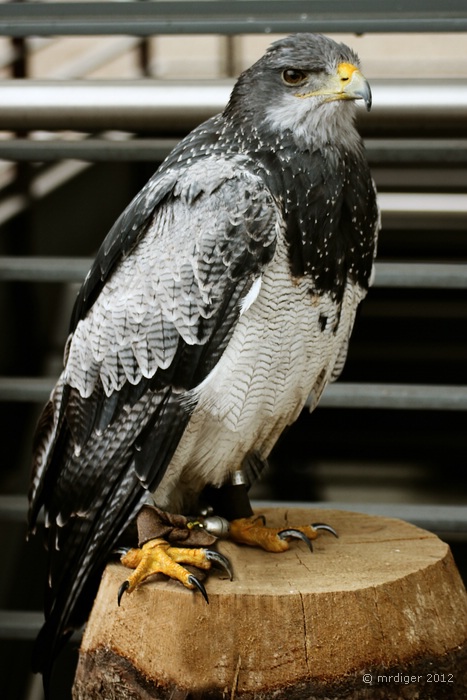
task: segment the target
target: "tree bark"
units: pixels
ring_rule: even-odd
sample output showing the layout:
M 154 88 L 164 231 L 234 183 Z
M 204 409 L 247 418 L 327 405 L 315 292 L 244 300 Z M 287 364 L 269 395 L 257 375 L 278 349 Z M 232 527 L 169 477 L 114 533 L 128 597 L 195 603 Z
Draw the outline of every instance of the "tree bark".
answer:
M 235 579 L 231 582 L 218 573 L 210 573 L 205 583 L 210 602 L 170 580 L 147 582 L 130 595 L 124 595 L 120 609 L 117 605 L 117 590 L 129 571 L 117 563 L 107 566 L 83 640 L 73 693 L 74 700 L 241 700 L 298 700 L 417 699 L 422 697 L 455 700 L 467 698 L 467 596 L 448 546 L 431 533 L 399 520 L 342 511 L 292 509 L 265 509 L 268 524 L 286 527 L 318 521 L 329 522 L 340 534 L 339 540 L 321 533 L 311 554 L 303 543 L 294 541 L 287 553 L 273 554 L 223 541 L 217 546 L 233 565 Z

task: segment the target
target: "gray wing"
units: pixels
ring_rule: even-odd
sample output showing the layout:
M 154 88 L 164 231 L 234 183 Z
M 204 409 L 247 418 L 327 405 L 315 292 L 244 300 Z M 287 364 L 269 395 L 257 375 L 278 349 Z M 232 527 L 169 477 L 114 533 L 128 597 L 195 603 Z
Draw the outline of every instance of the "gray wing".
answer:
M 36 669 L 43 669 L 60 648 L 60 638 L 85 620 L 88 604 L 109 553 L 143 503 L 148 489 L 154 490 L 163 475 L 194 409 L 180 402 L 181 395 L 197 386 L 214 367 L 228 343 L 239 315 L 242 301 L 274 253 L 278 222 L 276 205 L 261 181 L 236 163 L 205 158 L 184 169 L 178 177 L 167 171 L 151 182 L 119 220 L 101 250 L 79 296 L 67 348 L 65 368 L 42 417 L 37 434 L 31 494 L 31 528 L 42 506 L 45 512 L 50 565 L 46 604 L 46 623 L 36 645 Z M 112 253 L 112 265 L 106 263 L 106 250 Z M 127 237 L 134 239 L 134 246 L 129 248 Z M 148 216 L 141 217 L 142 207 Z

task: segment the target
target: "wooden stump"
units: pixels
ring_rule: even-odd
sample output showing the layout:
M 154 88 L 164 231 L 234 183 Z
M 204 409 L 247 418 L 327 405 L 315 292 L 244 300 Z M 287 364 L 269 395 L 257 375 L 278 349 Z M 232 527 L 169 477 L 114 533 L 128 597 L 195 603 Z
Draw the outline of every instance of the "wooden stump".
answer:
M 205 582 L 210 602 L 208 606 L 199 593 L 192 593 L 174 581 L 149 582 L 123 598 L 121 608 L 117 607 L 117 591 L 128 572 L 119 564 L 108 565 L 83 640 L 73 694 L 74 700 L 119 700 L 156 698 L 160 700 L 231 699 L 281 700 L 410 698 L 463 699 L 467 697 L 467 596 L 447 545 L 430 533 L 400 520 L 332 510 L 274 509 L 265 511 L 269 525 L 290 526 L 319 520 L 331 524 L 340 534 L 339 540 L 323 533 L 315 542 L 313 554 L 298 540 L 287 553 L 273 554 L 223 541 L 218 547 L 233 563 L 235 578 L 232 582 L 213 572 Z

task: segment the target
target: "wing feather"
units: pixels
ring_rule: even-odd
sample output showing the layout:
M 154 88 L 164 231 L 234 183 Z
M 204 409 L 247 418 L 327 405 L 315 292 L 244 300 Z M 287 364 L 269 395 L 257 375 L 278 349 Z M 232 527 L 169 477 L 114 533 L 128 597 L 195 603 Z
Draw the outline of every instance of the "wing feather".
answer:
M 47 620 L 36 646 L 36 668 L 45 668 L 47 658 L 56 654 L 69 629 L 83 622 L 100 573 L 112 548 L 144 502 L 148 490 L 154 490 L 162 477 L 190 419 L 191 409 L 180 400 L 183 394 L 199 384 L 213 369 L 228 343 L 240 313 L 243 299 L 273 256 L 278 226 L 275 202 L 260 180 L 234 163 L 206 158 L 174 173 L 162 173 L 159 183 L 156 177 L 117 222 L 101 250 L 79 296 L 73 318 L 65 368 L 41 422 L 31 498 L 31 527 L 43 505 L 46 514 L 50 567 L 47 601 Z M 125 239 L 125 231 L 134 245 Z M 116 241 L 120 241 L 119 256 Z

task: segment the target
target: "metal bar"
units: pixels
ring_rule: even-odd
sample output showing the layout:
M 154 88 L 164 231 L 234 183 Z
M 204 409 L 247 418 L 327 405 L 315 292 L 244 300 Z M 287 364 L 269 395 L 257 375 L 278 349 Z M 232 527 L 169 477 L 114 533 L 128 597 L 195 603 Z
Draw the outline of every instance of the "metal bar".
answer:
M 112 135 L 93 138 L 63 139 L 52 138 L 46 139 L 12 139 L 0 142 L 0 160 L 45 162 L 69 159 L 83 160 L 90 162 L 114 161 L 125 162 L 141 161 L 158 162 L 163 160 L 179 141 L 175 138 L 135 138 L 129 133 L 121 134 L 117 138 Z M 465 166 L 467 162 L 467 139 L 367 139 L 365 144 L 367 156 L 371 165 L 388 164 L 398 166 L 408 164 L 442 166 L 447 164 L 453 166 Z
M 0 610 L 0 639 L 29 641 L 35 639 L 44 621 L 44 614 L 38 611 L 10 610 Z M 79 642 L 82 636 L 82 630 L 77 630 L 72 636 L 72 642 Z
M 375 165 L 383 163 L 387 165 L 413 165 L 422 166 L 429 165 L 441 167 L 446 165 L 455 166 L 465 166 L 467 162 L 467 139 L 409 139 L 387 138 L 374 139 L 370 138 L 365 140 L 365 147 L 368 159 L 371 165 Z
M 419 263 L 400 263 L 378 262 L 375 266 L 375 286 L 387 288 L 418 288 L 467 289 L 467 264 Z
M 228 101 L 232 83 L 223 81 L 172 81 L 168 84 L 161 81 L 94 80 L 58 81 L 42 80 L 14 81 L 0 81 L 0 129 L 10 130 L 19 127 L 27 129 L 101 131 L 114 129 L 130 131 L 144 130 L 182 134 L 222 110 Z
M 56 378 L 46 377 L 0 377 L 0 401 L 11 402 L 30 402 L 42 404 L 48 400 L 50 393 L 56 382 Z
M 0 160 L 45 162 L 69 159 L 81 160 L 91 162 L 107 162 L 114 161 L 125 162 L 142 161 L 157 162 L 162 161 L 175 146 L 180 139 L 168 138 L 130 138 L 129 134 L 127 139 L 99 138 L 81 138 L 77 140 L 54 139 L 46 140 L 32 140 L 12 139 L 8 141 L 0 141 Z M 463 149 L 452 148 L 453 152 L 459 156 Z M 467 163 L 467 145 L 466 143 L 465 158 Z
M 419 385 L 343 383 L 339 382 L 328 386 L 318 406 L 325 408 L 333 408 L 340 407 L 365 409 L 374 408 L 414 410 L 467 410 L 467 386 Z M 0 377 L 0 401 L 45 403 L 56 381 L 56 377 Z
M 466 231 L 467 225 L 467 194 L 439 193 L 417 193 L 383 192 L 378 194 L 378 201 L 381 212 L 383 228 L 401 229 L 418 228 L 422 227 L 426 229 L 454 229 Z
M 26 524 L 27 520 L 28 506 L 28 498 L 24 495 L 0 495 L 0 521 L 5 522 L 13 522 Z
M 333 408 L 341 407 L 365 409 L 371 408 L 413 410 L 467 410 L 467 386 L 413 385 L 391 384 L 367 384 L 338 382 L 327 387 L 319 404 L 320 407 Z
M 49 130 L 102 131 L 111 130 L 156 132 L 160 135 L 184 135 L 198 124 L 224 109 L 233 85 L 232 81 L 170 81 L 86 80 L 62 81 L 40 80 L 0 80 L 0 130 Z M 375 80 L 372 84 L 374 106 L 370 115 L 361 107 L 357 112 L 360 132 L 367 137 L 432 137 L 467 138 L 467 80 L 439 80 L 435 81 L 409 80 L 391 81 Z
M 241 2 L 212 0 L 208 2 L 118 2 L 22 3 L 18 6 L 0 5 L 0 34 L 12 36 L 41 35 L 95 35 L 118 34 L 145 36 L 156 34 L 223 34 L 292 32 L 303 31 L 344 32 L 402 32 L 465 31 L 467 27 L 467 11 L 464 0 L 445 0 L 442 4 L 433 0 L 406 0 L 403 5 L 386 0 L 376 3 L 371 0 L 355 0 L 351 3 L 340 0 L 290 0 L 286 3 L 276 0 Z
M 414 288 L 467 289 L 467 265 L 456 263 L 417 263 L 377 262 L 375 266 L 375 287 Z M 54 282 L 81 283 L 92 264 L 92 258 L 38 257 L 18 256 L 12 257 L 0 256 L 0 281 Z M 426 195 L 427 199 L 433 195 Z
M 446 533 L 463 533 L 467 536 L 467 507 L 463 505 L 446 505 L 399 503 L 395 504 L 334 502 L 292 502 L 288 503 L 260 501 L 253 501 L 253 507 L 257 510 L 266 507 L 287 507 L 348 510 L 403 519 L 414 524 L 432 531 L 442 531 Z M 26 495 L 0 495 L 0 522 L 26 522 L 28 503 Z M 38 617 L 32 621 L 31 628 L 41 623 Z
M 11 402 L 13 401 L 24 402 L 45 403 L 55 382 L 55 378 L 40 378 L 34 377 L 30 378 L 22 377 L 0 377 L 0 401 Z
M 0 639 L 19 640 L 34 640 L 36 637 L 44 621 L 44 616 L 42 612 L 15 610 L 16 611 L 4 610 L 0 610 Z
M 92 258 L 38 257 L 24 257 L 17 256 L 13 257 L 0 257 L 0 280 L 8 280 L 42 282 L 82 282 L 92 264 Z
M 379 503 L 323 502 L 291 502 L 285 503 L 274 501 L 252 501 L 253 509 L 260 512 L 261 508 L 274 507 L 325 509 L 352 511 L 387 517 L 393 517 L 401 519 L 433 532 L 449 535 L 460 534 L 467 537 L 467 507 L 463 505 L 440 505 L 407 503 L 403 504 Z

